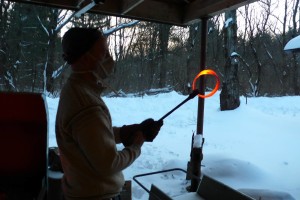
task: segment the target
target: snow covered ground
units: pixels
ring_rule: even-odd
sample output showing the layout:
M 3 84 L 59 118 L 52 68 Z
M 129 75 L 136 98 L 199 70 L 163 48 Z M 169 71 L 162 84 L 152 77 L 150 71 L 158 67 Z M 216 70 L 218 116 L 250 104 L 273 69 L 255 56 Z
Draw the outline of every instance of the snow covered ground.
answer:
M 236 189 L 247 188 L 255 188 L 273 190 L 290 193 L 295 199 L 300 199 L 300 120 L 300 96 L 292 97 L 269 97 L 249 98 L 241 97 L 241 104 L 238 109 L 231 111 L 219 111 L 219 92 L 212 97 L 205 99 L 204 127 L 203 135 L 205 139 L 203 150 L 204 158 L 202 162 L 202 172 Z M 142 154 L 133 165 L 124 171 L 125 178 L 130 181 L 134 175 L 177 167 L 185 169 L 190 158 L 191 140 L 192 134 L 196 132 L 198 98 L 195 97 L 166 118 L 160 133 L 153 143 L 145 143 L 142 149 Z M 110 110 L 115 127 L 125 124 L 138 123 L 147 118 L 153 118 L 157 120 L 184 100 L 187 96 L 180 95 L 175 92 L 153 96 L 122 98 L 103 98 Z M 150 190 L 150 184 L 154 183 L 171 196 L 176 196 L 185 192 L 189 182 L 185 180 L 185 174 L 180 172 L 167 173 L 138 179 Z M 47 99 L 50 121 L 49 129 L 50 133 L 49 146 L 56 146 L 54 127 L 58 99 Z M 133 181 L 132 194 L 134 200 L 143 200 L 148 199 L 148 193 Z M 122 144 L 117 147 L 122 149 Z

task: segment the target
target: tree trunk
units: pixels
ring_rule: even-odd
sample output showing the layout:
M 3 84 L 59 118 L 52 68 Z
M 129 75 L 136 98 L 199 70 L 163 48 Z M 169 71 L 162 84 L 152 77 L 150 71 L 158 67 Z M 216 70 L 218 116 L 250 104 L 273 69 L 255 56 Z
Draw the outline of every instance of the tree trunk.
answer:
M 55 36 L 51 34 L 49 37 L 48 58 L 46 66 L 46 88 L 47 92 L 48 92 L 52 94 L 54 93 L 54 77 L 53 79 L 52 74 L 55 68 L 54 66 L 55 56 L 55 45 L 56 47 L 55 40 Z
M 294 94 L 296 95 L 300 95 L 300 82 L 299 78 L 300 72 L 298 64 L 297 64 L 299 60 L 298 61 L 298 57 L 294 52 L 293 55 L 293 75 L 292 73 L 293 79 L 293 84 Z M 296 19 L 299 7 L 299 2 L 300 0 L 296 0 L 295 6 L 293 12 L 293 37 L 296 37 L 297 35 L 297 28 L 298 30 L 297 23 L 297 19 Z
M 148 59 L 148 70 L 149 78 L 148 76 L 149 87 L 148 89 L 152 88 L 154 85 L 155 68 L 157 61 L 156 62 L 156 57 L 155 52 L 157 48 L 156 42 L 158 33 L 158 29 L 157 26 L 154 26 L 152 32 L 151 30 L 152 34 L 153 35 L 149 36 L 150 40 L 150 45 Z
M 230 62 L 231 59 L 228 59 L 228 63 L 227 61 L 225 67 L 225 71 L 227 70 L 231 72 L 227 73 L 226 79 L 223 83 L 222 90 L 220 94 L 220 107 L 222 111 L 225 110 L 232 110 L 238 107 L 239 107 L 240 103 L 239 94 L 239 85 L 237 73 L 239 64 Z
M 161 88 L 166 87 L 167 83 L 166 77 L 167 75 L 167 70 L 166 72 L 167 67 L 166 66 L 167 62 L 166 55 L 167 57 L 168 47 L 168 43 L 170 34 L 171 25 L 161 24 L 159 24 L 159 51 L 158 60 L 159 60 L 158 64 L 160 72 L 159 79 L 159 88 Z
M 46 90 L 53 95 L 55 90 L 54 83 L 55 79 L 52 76 L 52 75 L 55 70 L 55 66 L 56 56 L 55 52 L 56 48 L 56 43 L 57 33 L 54 29 L 55 26 L 56 28 L 59 15 L 57 9 L 53 10 L 51 18 L 52 19 L 50 24 L 49 31 L 50 29 L 49 33 L 48 52 L 46 68 Z
M 200 23 L 196 23 L 192 25 L 191 25 L 189 29 L 189 36 L 187 44 L 188 53 L 187 56 L 187 66 L 185 80 L 185 84 L 183 88 L 184 92 L 182 93 L 187 94 L 189 94 L 191 91 L 191 86 L 194 78 L 196 74 L 196 70 L 198 69 L 198 65 L 195 64 L 198 63 L 199 63 L 199 58 L 195 58 L 201 53 L 199 52 L 200 48 L 199 46 L 200 40 Z
M 222 89 L 220 96 L 220 104 L 221 110 L 232 110 L 240 106 L 239 91 L 239 84 L 237 75 L 239 64 L 237 57 L 232 54 L 232 53 L 236 52 L 237 42 L 237 33 L 236 14 L 236 10 L 232 10 L 225 13 L 225 19 L 226 21 L 224 29 L 224 55 L 226 59 L 225 70 L 225 74 Z
M 5 88 L 5 69 L 7 58 L 7 45 L 5 41 L 5 31 L 7 28 L 7 10 L 3 0 L 1 0 L 0 9 L 0 31 L 2 35 L 2 37 L 0 37 L 0 65 L 1 63 L 0 70 L 0 91 L 3 91 Z
M 11 90 L 12 90 L 12 87 L 10 85 L 9 80 L 8 82 L 7 77 L 6 72 L 7 74 L 9 56 L 8 52 L 9 46 L 7 42 L 6 43 L 7 38 L 8 30 L 7 32 L 8 26 L 8 11 L 11 3 L 3 0 L 1 0 L 0 3 L 0 30 L 1 34 L 0 41 L 0 91 Z

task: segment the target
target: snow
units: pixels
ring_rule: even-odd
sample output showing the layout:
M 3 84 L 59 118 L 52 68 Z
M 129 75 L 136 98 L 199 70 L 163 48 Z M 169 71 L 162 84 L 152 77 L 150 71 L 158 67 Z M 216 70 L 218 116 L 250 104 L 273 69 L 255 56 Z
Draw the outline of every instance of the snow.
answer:
M 232 18 L 228 18 L 225 22 L 224 24 L 225 28 L 228 28 L 231 22 L 233 22 L 233 19 Z
M 300 161 L 299 157 L 300 139 L 299 127 L 300 115 L 300 96 L 276 97 L 270 98 L 266 97 L 250 98 L 240 97 L 241 101 L 240 107 L 231 111 L 219 111 L 219 92 L 212 97 L 205 99 L 204 127 L 203 134 L 205 141 L 203 145 L 204 158 L 202 162 L 202 172 L 226 184 L 235 189 L 262 189 L 274 194 L 282 192 L 288 193 L 296 199 L 300 199 Z M 186 170 L 190 155 L 192 135 L 196 133 L 197 115 L 197 109 L 198 99 L 194 98 L 186 103 L 165 119 L 160 133 L 152 143 L 145 143 L 142 148 L 142 155 L 128 168 L 124 172 L 125 180 L 131 180 L 135 175 L 173 168 L 181 168 Z M 138 123 L 147 118 L 159 119 L 166 113 L 183 101 L 187 97 L 174 92 L 152 96 L 121 98 L 103 98 L 110 110 L 115 127 L 125 124 Z M 141 177 L 137 179 L 150 190 L 152 182 L 172 197 L 185 193 L 190 181 L 185 180 L 185 173 L 177 171 L 167 173 Z M 49 146 L 56 146 L 54 127 L 58 99 L 47 98 L 49 113 Z M 133 200 L 143 200 L 148 199 L 148 193 L 132 180 L 132 192 Z M 117 146 L 122 149 L 122 144 Z
M 300 48 L 300 36 L 297 36 L 292 39 L 285 45 L 284 50 L 287 51 L 291 50 L 298 49 Z
M 202 146 L 202 141 L 203 139 L 202 134 L 196 134 L 194 135 L 193 148 L 201 148 Z
M 231 55 L 231 57 L 237 56 L 241 56 L 236 52 L 232 52 Z

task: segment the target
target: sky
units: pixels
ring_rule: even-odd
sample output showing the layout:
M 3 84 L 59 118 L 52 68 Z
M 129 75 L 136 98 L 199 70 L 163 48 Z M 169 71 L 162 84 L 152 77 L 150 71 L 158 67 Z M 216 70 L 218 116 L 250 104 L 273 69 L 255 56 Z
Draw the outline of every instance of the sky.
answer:
M 205 106 L 203 136 L 205 140 L 203 147 L 204 158 L 201 169 L 203 173 L 236 189 L 261 189 L 268 190 L 272 193 L 281 192 L 287 193 L 286 200 L 300 199 L 300 161 L 299 157 L 300 151 L 300 96 L 269 97 L 262 97 L 250 98 L 240 97 L 241 103 L 239 108 L 229 111 L 220 111 L 219 100 L 219 91 L 214 96 L 205 99 Z M 149 197 L 147 192 L 132 180 L 135 175 L 168 169 L 177 167 L 186 170 L 187 163 L 190 159 L 191 139 L 196 130 L 198 101 L 196 97 L 183 105 L 166 118 L 159 134 L 152 143 L 148 142 L 144 143 L 141 156 L 129 167 L 124 170 L 125 179 L 132 181 L 132 200 L 145 200 Z M 110 110 L 114 126 L 121 126 L 125 124 L 139 123 L 148 118 L 159 119 L 165 114 L 188 97 L 174 92 L 151 96 L 119 98 L 103 98 Z M 185 188 L 191 183 L 186 180 L 184 172 L 174 171 L 175 172 L 137 178 L 141 183 L 150 190 L 151 184 L 155 184 L 171 197 L 182 195 L 187 192 Z M 49 117 L 49 146 L 57 146 L 55 138 L 54 128 L 58 99 L 47 98 Z M 122 149 L 121 143 L 117 148 Z

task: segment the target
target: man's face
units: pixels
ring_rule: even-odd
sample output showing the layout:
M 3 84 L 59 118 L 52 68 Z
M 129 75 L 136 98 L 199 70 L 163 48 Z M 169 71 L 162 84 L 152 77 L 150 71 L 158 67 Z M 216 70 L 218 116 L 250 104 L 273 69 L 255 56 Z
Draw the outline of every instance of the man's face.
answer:
M 89 52 L 91 55 L 91 57 L 98 61 L 95 62 L 101 62 L 106 59 L 106 58 L 111 57 L 108 46 L 106 38 L 102 37 L 100 37 L 95 43 L 93 46 L 89 51 Z
M 96 70 L 95 71 L 99 76 L 100 77 L 104 79 L 106 78 L 113 72 L 115 63 L 111 55 L 110 54 L 106 38 L 102 37 L 96 41 L 96 42 L 88 53 L 89 54 L 89 58 L 92 64 L 92 70 Z

